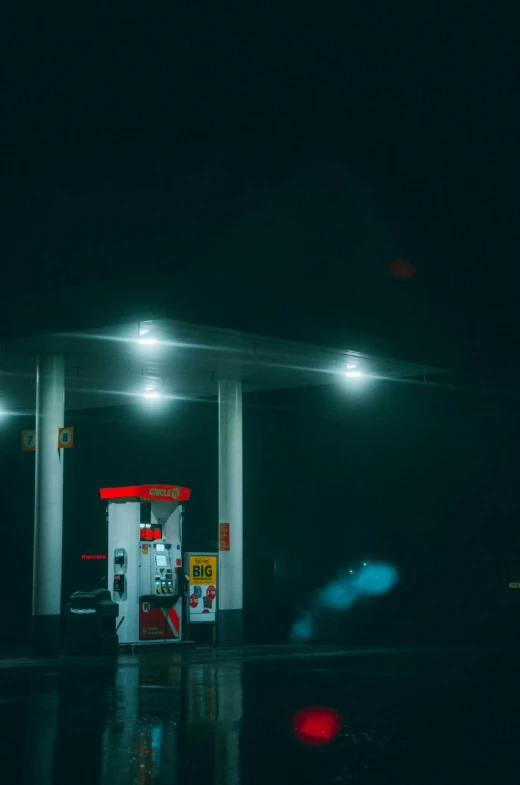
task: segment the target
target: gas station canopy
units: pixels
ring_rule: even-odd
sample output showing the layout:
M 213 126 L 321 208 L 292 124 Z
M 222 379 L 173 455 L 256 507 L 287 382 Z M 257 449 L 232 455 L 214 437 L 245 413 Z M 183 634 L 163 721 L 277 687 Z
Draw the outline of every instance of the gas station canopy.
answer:
M 155 320 L 76 332 L 47 334 L 14 339 L 5 344 L 0 359 L 0 409 L 7 412 L 33 413 L 35 404 L 36 355 L 63 354 L 65 366 L 66 409 L 73 410 L 128 404 L 143 398 L 188 399 L 217 396 L 219 380 L 228 378 L 241 381 L 243 393 L 328 384 L 344 380 L 344 376 L 391 379 L 443 373 L 441 369 L 365 355 L 348 349 L 333 349 L 171 320 Z
M 183 399 L 218 398 L 218 513 L 220 550 L 218 564 L 219 597 L 218 640 L 220 646 L 241 646 L 243 641 L 243 393 L 349 382 L 356 384 L 375 379 L 413 378 L 443 372 L 437 369 L 365 355 L 348 349 L 331 349 L 164 319 L 157 319 L 82 331 L 16 337 L 7 342 L 0 357 L 0 412 L 36 415 L 33 601 L 33 651 L 43 656 L 58 656 L 60 636 L 63 517 L 63 460 L 56 443 L 64 427 L 65 411 L 121 405 L 157 398 L 159 403 Z M 122 505 L 112 504 L 113 521 L 109 528 L 109 554 L 125 550 L 134 570 L 138 540 L 130 533 L 121 510 L 130 504 L 129 520 L 137 524 L 136 503 L 145 498 L 154 509 L 156 501 L 177 501 L 189 498 L 190 490 L 179 486 L 151 485 L 101 489 L 102 499 L 126 502 Z M 112 576 L 120 582 L 113 588 L 125 602 L 126 586 L 131 593 L 132 641 L 139 627 L 136 572 Z M 175 524 L 176 549 L 181 549 L 181 518 Z M 177 618 L 174 637 L 181 639 L 181 621 Z M 181 504 L 175 504 L 173 515 L 180 515 Z M 124 546 L 119 543 L 123 536 L 131 537 Z M 173 592 L 173 583 L 168 583 L 166 591 Z

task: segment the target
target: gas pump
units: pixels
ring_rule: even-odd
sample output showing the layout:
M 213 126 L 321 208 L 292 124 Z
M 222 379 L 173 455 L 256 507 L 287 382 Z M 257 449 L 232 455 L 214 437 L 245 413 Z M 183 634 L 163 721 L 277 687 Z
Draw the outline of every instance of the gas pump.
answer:
M 120 644 L 179 642 L 182 638 L 183 579 L 182 564 L 182 530 L 184 514 L 183 501 L 190 500 L 191 490 L 178 486 L 157 484 L 100 489 L 100 497 L 107 501 L 108 543 L 108 587 L 111 591 L 113 600 L 119 603 L 120 626 L 118 630 Z

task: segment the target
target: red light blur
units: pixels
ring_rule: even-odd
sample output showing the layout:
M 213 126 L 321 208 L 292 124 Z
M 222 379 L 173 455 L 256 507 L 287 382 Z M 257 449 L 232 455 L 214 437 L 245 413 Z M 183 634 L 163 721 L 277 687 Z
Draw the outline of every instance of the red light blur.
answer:
M 161 538 L 161 530 L 159 529 L 154 529 L 153 532 L 153 536 L 154 540 L 157 540 Z
M 392 262 L 390 266 L 390 270 L 391 274 L 395 277 L 403 280 L 412 278 L 415 273 L 415 268 L 413 264 L 409 261 L 405 259 L 397 259 Z
M 295 735 L 301 743 L 310 746 L 323 746 L 331 742 L 337 735 L 340 729 L 342 721 L 341 717 L 335 709 L 317 706 L 302 709 L 295 713 L 292 719 L 293 730 Z

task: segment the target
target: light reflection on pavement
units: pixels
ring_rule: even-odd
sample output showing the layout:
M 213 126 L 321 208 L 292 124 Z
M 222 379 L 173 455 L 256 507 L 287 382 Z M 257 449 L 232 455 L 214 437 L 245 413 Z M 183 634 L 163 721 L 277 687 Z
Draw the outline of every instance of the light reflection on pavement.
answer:
M 8 783 L 116 785 L 134 783 L 142 785 L 276 783 L 443 783 L 515 781 L 520 761 L 520 719 L 516 712 L 520 690 L 513 652 L 459 649 L 248 647 L 243 650 L 173 650 L 121 653 L 118 658 L 70 659 L 36 663 L 22 659 L 0 660 L 0 765 Z M 294 736 L 291 723 L 295 712 L 309 706 L 325 706 L 337 710 L 343 719 L 338 736 L 322 747 L 306 747 Z

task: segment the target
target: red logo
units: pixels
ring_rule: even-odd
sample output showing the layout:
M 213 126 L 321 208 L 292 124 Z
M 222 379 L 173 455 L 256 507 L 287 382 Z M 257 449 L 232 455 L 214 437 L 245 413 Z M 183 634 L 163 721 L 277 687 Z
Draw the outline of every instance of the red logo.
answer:
M 198 605 L 198 597 L 196 594 L 192 594 L 190 597 L 190 606 L 194 608 L 196 608 Z
M 155 607 L 154 603 L 150 602 L 141 602 L 139 608 L 140 640 L 152 640 L 175 639 L 179 637 L 180 622 L 175 608 L 164 609 Z
M 206 592 L 208 599 L 212 600 L 215 598 L 216 594 L 216 590 L 215 586 L 211 585 L 207 588 Z

